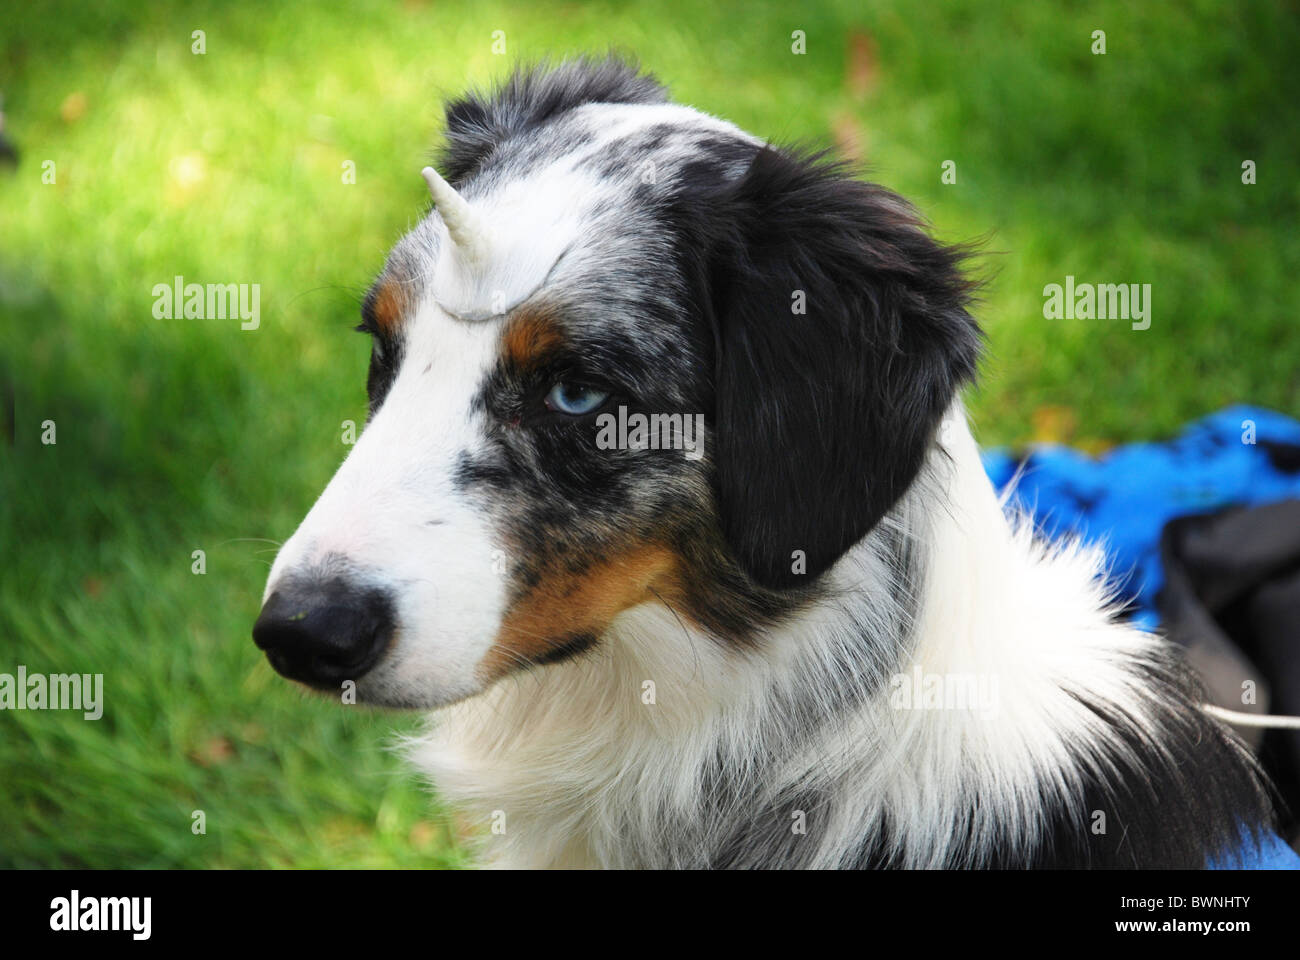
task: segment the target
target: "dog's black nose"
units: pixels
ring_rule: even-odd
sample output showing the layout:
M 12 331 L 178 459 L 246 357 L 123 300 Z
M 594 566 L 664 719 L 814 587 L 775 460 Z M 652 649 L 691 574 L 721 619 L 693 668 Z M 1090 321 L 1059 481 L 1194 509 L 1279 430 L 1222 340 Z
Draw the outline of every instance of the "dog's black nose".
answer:
M 335 582 L 305 587 L 289 586 L 275 590 L 267 600 L 253 628 L 253 640 L 266 654 L 273 667 L 284 676 L 321 689 L 336 689 L 343 680 L 358 680 L 371 669 L 382 655 L 392 635 L 394 625 L 391 600 L 383 591 L 360 589 Z

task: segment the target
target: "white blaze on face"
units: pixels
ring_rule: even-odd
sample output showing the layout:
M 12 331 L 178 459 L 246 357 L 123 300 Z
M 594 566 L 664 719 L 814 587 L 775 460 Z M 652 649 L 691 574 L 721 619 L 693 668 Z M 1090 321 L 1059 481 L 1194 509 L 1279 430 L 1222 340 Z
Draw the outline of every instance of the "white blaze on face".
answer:
M 498 632 L 505 607 L 506 579 L 493 553 L 505 547 L 496 542 L 486 512 L 455 486 L 455 474 L 462 453 L 481 450 L 485 441 L 484 414 L 471 406 L 496 358 L 501 321 L 467 322 L 453 319 L 428 300 L 404 324 L 406 343 L 400 368 L 386 398 L 322 494 L 275 560 L 265 593 L 268 597 L 282 581 L 311 576 L 325 562 L 346 564 L 349 578 L 360 585 L 382 588 L 392 596 L 397 629 L 386 656 L 356 684 L 363 699 L 373 702 L 432 706 L 473 694 L 482 686 L 475 672 Z

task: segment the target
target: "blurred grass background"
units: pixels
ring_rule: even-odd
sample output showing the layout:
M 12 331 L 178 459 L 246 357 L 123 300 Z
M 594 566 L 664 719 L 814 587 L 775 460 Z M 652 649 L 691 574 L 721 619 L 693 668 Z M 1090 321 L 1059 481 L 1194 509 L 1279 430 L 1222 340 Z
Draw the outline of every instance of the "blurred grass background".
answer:
M 1239 400 L 1300 414 L 1300 345 L 1293 313 L 1300 258 L 1300 15 L 1294 2 L 931 4 L 845 0 L 791 12 L 785 3 L 375 3 L 27 3 L 0 8 L 0 90 L 20 165 L 0 170 L 0 376 L 14 391 L 14 434 L 0 462 L 0 671 L 104 673 L 106 709 L 97 723 L 59 712 L 0 712 L 0 866 L 456 866 L 475 827 L 448 819 L 387 746 L 417 720 L 310 700 L 276 677 L 248 638 L 274 544 L 289 535 L 344 454 L 340 422 L 363 419 L 366 341 L 352 333 L 359 297 L 394 240 L 428 205 L 418 171 L 439 133 L 442 97 L 502 75 L 516 60 L 614 48 L 636 55 L 685 101 L 772 139 L 826 142 L 870 164 L 871 176 L 913 199 L 947 240 L 988 237 L 982 268 L 992 278 L 980 314 L 991 340 L 983 387 L 970 398 L 980 438 L 991 445 L 1062 439 L 1089 448 L 1172 433 L 1182 422 Z M 1125 321 L 1044 321 L 1041 288 L 1069 274 L 1084 282 L 1152 283 L 1152 328 L 1135 333 Z M 261 329 L 241 332 L 238 320 L 154 320 L 152 287 L 180 274 L 188 281 L 261 284 Z M 1258 184 L 1241 184 L 1242 161 L 1256 161 Z M 57 445 L 39 443 L 45 419 L 56 421 Z M 791 54 L 792 31 L 806 31 L 807 54 Z M 1106 30 L 1106 55 L 1090 53 L 1095 29 Z M 940 183 L 943 161 L 956 162 L 957 184 Z M 190 832 L 193 810 L 206 812 L 206 835 Z M 195 549 L 206 551 L 206 575 L 190 572 Z M 192 54 L 192 31 L 205 31 L 206 54 Z M 493 31 L 505 31 L 506 55 L 493 54 Z M 343 162 L 355 162 L 356 184 L 342 183 Z M 44 161 L 54 161 L 56 183 L 41 183 Z

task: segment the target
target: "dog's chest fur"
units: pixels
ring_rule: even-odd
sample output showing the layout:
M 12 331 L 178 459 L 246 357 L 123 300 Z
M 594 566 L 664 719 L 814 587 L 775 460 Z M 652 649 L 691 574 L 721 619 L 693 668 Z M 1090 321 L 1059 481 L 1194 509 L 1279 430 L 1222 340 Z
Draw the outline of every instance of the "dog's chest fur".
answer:
M 1261 804 L 1250 759 L 1236 743 L 1197 711 L 1160 641 L 1111 620 L 1098 576 L 1099 554 L 1069 547 L 1048 554 L 1008 523 L 988 486 L 959 404 L 950 415 L 947 445 L 933 452 L 922 478 L 886 521 L 836 567 L 837 595 L 794 617 L 747 651 L 716 642 L 658 604 L 645 604 L 623 616 L 588 658 L 524 674 L 437 716 L 428 737 L 412 745 L 411 756 L 448 800 L 477 812 L 488 836 L 487 861 L 514 867 L 916 867 L 1201 865 L 1204 848 L 1230 842 L 1232 817 L 1251 823 Z M 892 680 L 918 669 L 928 676 L 994 679 L 998 699 L 977 709 L 899 709 Z M 1240 779 L 1224 785 L 1224 764 Z M 912 561 L 899 561 L 902 540 Z

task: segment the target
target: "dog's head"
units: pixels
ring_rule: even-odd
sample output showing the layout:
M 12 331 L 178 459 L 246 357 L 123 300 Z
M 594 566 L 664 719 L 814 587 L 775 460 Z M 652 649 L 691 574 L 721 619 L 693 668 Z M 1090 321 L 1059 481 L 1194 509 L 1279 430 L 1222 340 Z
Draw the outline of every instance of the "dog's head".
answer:
M 641 603 L 664 603 L 720 638 L 738 641 L 816 595 L 819 577 L 875 525 L 914 480 L 958 387 L 974 373 L 979 339 L 955 252 L 931 241 L 903 200 L 814 156 L 773 149 L 728 123 L 668 101 L 658 83 L 618 61 L 582 61 L 517 73 L 492 96 L 471 95 L 449 105 L 442 177 L 427 172 L 437 206 L 396 246 L 365 300 L 362 327 L 372 338 L 369 421 L 350 454 L 274 563 L 254 637 L 281 673 L 325 689 L 353 680 L 362 701 L 432 707 L 475 694 L 511 670 L 562 659 L 593 646 L 619 615 Z

